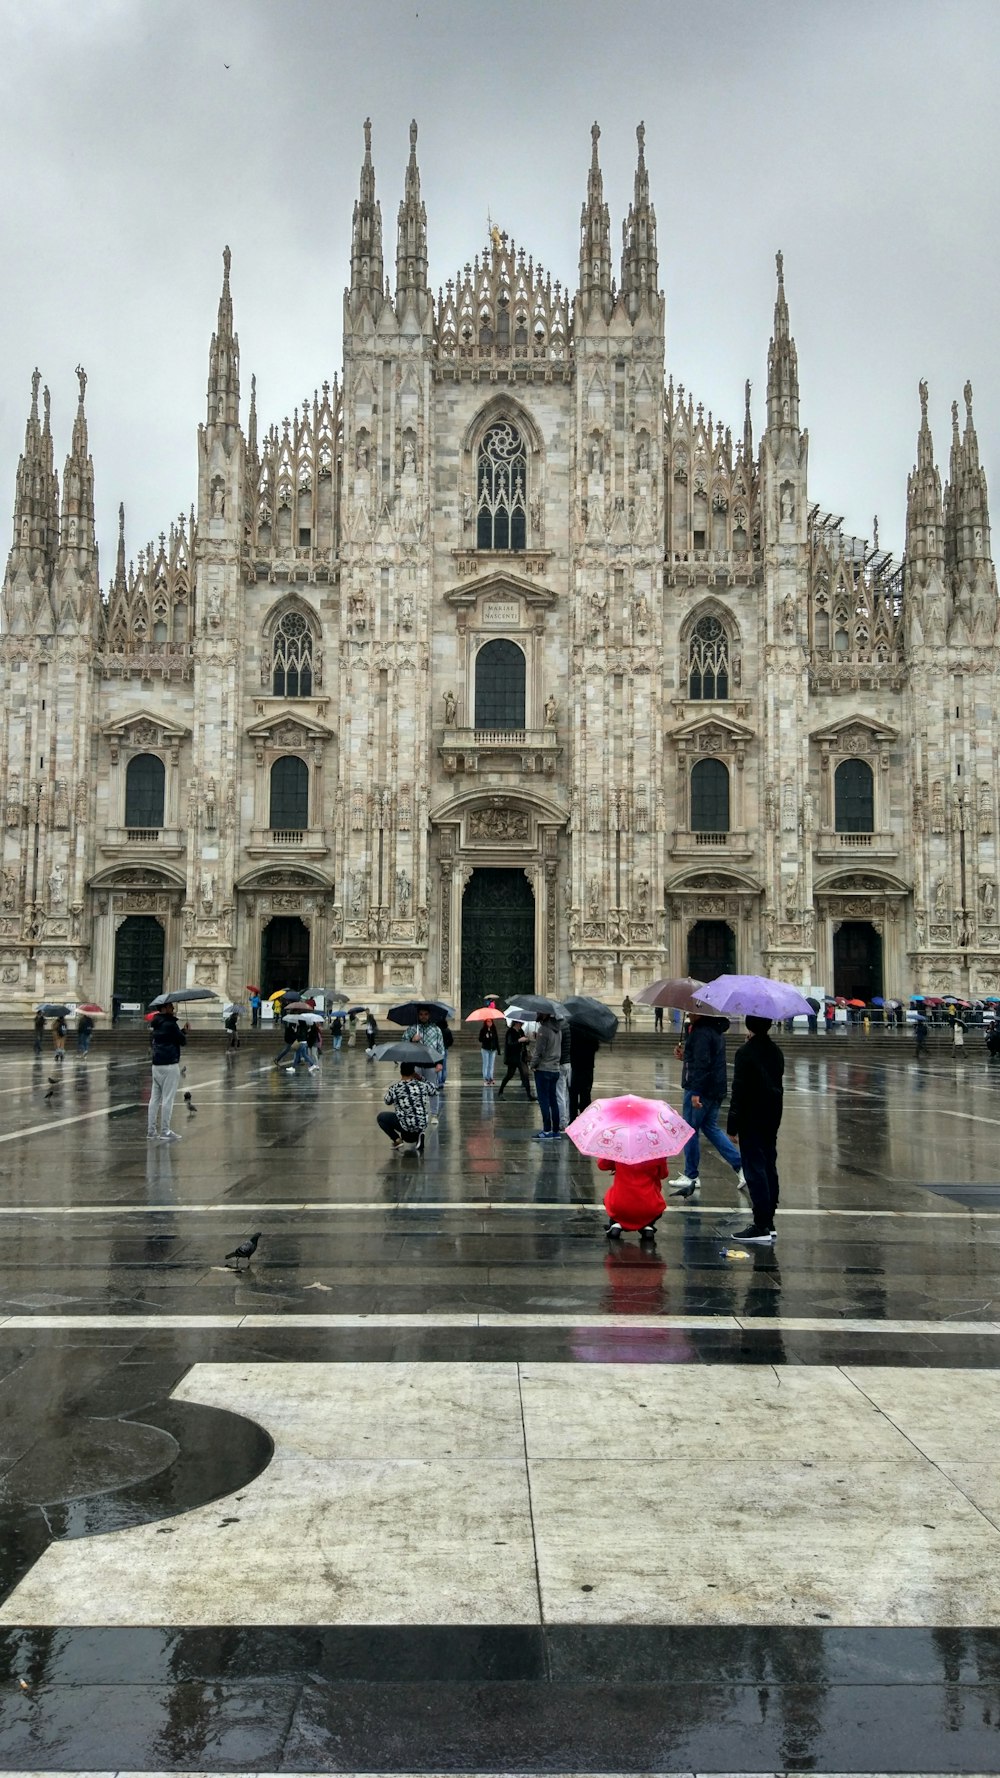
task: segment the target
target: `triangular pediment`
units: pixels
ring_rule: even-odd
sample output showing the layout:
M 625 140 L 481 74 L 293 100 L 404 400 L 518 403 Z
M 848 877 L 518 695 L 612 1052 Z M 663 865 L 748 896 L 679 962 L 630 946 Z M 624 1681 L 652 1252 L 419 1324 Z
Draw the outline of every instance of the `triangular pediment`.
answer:
M 712 711 L 689 719 L 668 731 L 671 740 L 695 740 L 708 743 L 717 735 L 722 745 L 730 746 L 746 744 L 755 738 L 755 731 L 746 724 L 725 714 Z
M 826 743 L 848 751 L 888 745 L 897 742 L 900 731 L 865 714 L 854 713 L 811 733 L 810 739 L 816 743 Z
M 307 712 L 287 703 L 247 728 L 246 733 L 251 740 L 267 742 L 272 745 L 292 748 L 305 745 L 314 740 L 331 739 L 334 731 Z
M 522 598 L 529 607 L 548 608 L 555 603 L 556 595 L 546 587 L 504 568 L 461 583 L 445 593 L 445 601 L 453 607 L 472 607 L 480 598 Z
M 191 735 L 190 728 L 172 721 L 161 714 L 141 709 L 106 725 L 102 732 L 105 737 L 125 745 L 143 747 L 175 744 Z

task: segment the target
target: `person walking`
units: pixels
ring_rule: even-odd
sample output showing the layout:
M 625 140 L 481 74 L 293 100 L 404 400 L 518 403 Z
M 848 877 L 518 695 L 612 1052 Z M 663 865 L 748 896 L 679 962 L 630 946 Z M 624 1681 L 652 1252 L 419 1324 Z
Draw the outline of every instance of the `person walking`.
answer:
M 366 1055 L 368 1060 L 374 1060 L 374 1051 L 379 1039 L 379 1027 L 373 1011 L 368 1009 L 366 1013 L 365 1025 Z
M 480 1025 L 478 1041 L 481 1049 L 481 1062 L 483 1083 L 492 1084 L 494 1080 L 497 1055 L 499 1050 L 499 1040 L 494 1020 L 485 1020 Z
M 77 1032 L 77 1055 L 86 1056 L 89 1052 L 90 1043 L 95 1026 L 94 1018 L 88 1014 L 81 1014 L 78 1019 Z
M 343 1042 L 344 1030 L 344 1020 L 342 1016 L 338 1014 L 332 1019 L 331 1024 L 332 1047 L 335 1051 L 339 1051 Z
M 65 1045 L 68 1028 L 64 1014 L 59 1014 L 53 1019 L 53 1037 L 54 1061 L 59 1064 L 64 1063 Z
M 570 1032 L 569 1118 L 573 1119 L 591 1104 L 596 1054 L 600 1046 L 600 1039 L 596 1033 L 581 1025 L 571 1025 Z
M 147 1140 L 180 1140 L 179 1135 L 171 1130 L 172 1110 L 181 1075 L 180 1052 L 186 1044 L 186 1025 L 183 1031 L 176 1020 L 174 1005 L 168 1000 L 154 1016 L 150 1028 L 152 1082 L 147 1117 Z
M 953 1024 L 953 1044 L 955 1049 L 960 1049 L 964 1047 L 964 1038 L 965 1026 L 960 1016 L 956 1014 Z
M 384 1093 L 384 1103 L 393 1109 L 377 1114 L 377 1124 L 390 1138 L 396 1150 L 408 1145 L 418 1153 L 423 1153 L 428 1114 L 429 1099 L 438 1091 L 434 1083 L 420 1078 L 413 1063 L 403 1063 L 400 1067 L 400 1079 Z
M 656 1006 L 654 1009 L 654 1033 L 662 1035 L 663 1031 L 663 1006 Z
M 239 1015 L 237 1010 L 234 1006 L 224 1019 L 224 1027 L 228 1035 L 227 1050 L 231 1052 L 240 1049 L 240 1042 L 238 1032 L 238 1019 Z
M 348 1016 L 347 1023 L 347 1028 L 345 1034 L 345 1048 L 349 1048 L 354 1044 L 357 1026 L 357 1012 L 351 1011 Z
M 524 1029 L 523 1022 L 514 1020 L 510 1023 L 506 1031 L 504 1051 L 505 1073 L 499 1087 L 497 1097 L 502 1097 L 505 1088 L 515 1074 L 519 1076 L 526 1095 L 530 1102 L 534 1102 L 536 1096 L 532 1093 L 528 1067 L 529 1041 Z
M 441 1027 L 432 1020 L 429 1006 L 419 1006 L 416 1022 L 407 1028 L 405 1035 L 409 1041 L 423 1044 L 428 1052 L 428 1062 L 420 1067 L 421 1078 L 426 1082 L 431 1082 L 437 1090 L 441 1088 L 445 1048 Z
M 741 1189 L 744 1184 L 740 1152 L 717 1125 L 718 1112 L 727 1092 L 727 1074 L 724 1034 L 729 1022 L 693 1012 L 686 1036 L 675 1052 L 682 1060 L 683 1116 L 694 1132 L 684 1149 L 684 1172 L 678 1176 L 672 1196 L 688 1201 L 700 1191 L 701 1138 L 709 1142 L 736 1173 Z
M 252 1029 L 256 1029 L 260 1026 L 261 1008 L 261 996 L 259 990 L 254 989 L 250 995 L 251 1025 Z
M 551 1015 L 541 1014 L 538 1020 L 538 1027 L 531 1058 L 531 1067 L 535 1077 L 537 1097 L 541 1112 L 543 1127 L 532 1139 L 549 1139 L 559 1137 L 560 1131 L 557 1091 L 559 1076 L 561 1037 L 557 1022 Z
M 753 1212 L 753 1223 L 730 1238 L 745 1244 L 773 1245 L 776 1239 L 774 1221 L 779 1195 L 776 1142 L 783 1111 L 784 1054 L 770 1036 L 771 1019 L 747 1015 L 745 1022 L 750 1035 L 735 1054 L 727 1132 L 738 1144 Z
M 626 1030 L 630 1030 L 633 1005 L 630 997 L 627 993 L 622 1003 L 622 1011 Z
M 284 1021 L 282 1029 L 283 1046 L 274 1059 L 274 1066 L 280 1066 L 294 1050 L 296 1039 L 296 1022 L 289 1018 Z
M 310 1072 L 317 1072 L 318 1065 L 310 1052 L 315 1049 L 315 1026 L 300 1019 L 295 1027 L 295 1050 L 291 1064 L 285 1068 L 286 1074 L 295 1074 L 300 1063 L 305 1064 Z
M 924 1010 L 920 1010 L 917 1015 L 915 1026 L 915 1054 L 918 1059 L 926 1054 L 928 1046 L 929 1026 Z
M 45 1026 L 45 1017 L 40 1011 L 35 1013 L 33 1024 L 33 1052 L 36 1059 L 41 1059 Z

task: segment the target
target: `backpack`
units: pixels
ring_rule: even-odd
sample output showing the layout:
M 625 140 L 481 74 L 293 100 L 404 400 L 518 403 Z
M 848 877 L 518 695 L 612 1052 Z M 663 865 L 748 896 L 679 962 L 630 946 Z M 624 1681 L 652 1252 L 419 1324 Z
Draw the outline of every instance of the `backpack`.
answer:
M 444 1050 L 450 1049 L 453 1045 L 454 1041 L 454 1035 L 450 1028 L 446 1025 L 441 1027 Z

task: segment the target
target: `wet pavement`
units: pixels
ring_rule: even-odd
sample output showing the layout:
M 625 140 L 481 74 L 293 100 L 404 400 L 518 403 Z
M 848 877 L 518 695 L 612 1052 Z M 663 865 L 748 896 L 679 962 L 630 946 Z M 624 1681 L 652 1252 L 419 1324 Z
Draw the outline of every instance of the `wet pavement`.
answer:
M 230 1059 L 208 1033 L 191 1045 L 175 1144 L 146 1143 L 142 1036 L 118 1035 L 57 1071 L 9 1042 L 0 1049 L 0 1768 L 10 1771 L 984 1772 L 1000 1770 L 1000 1084 L 975 1043 L 916 1062 L 909 1037 L 789 1039 L 777 1248 L 740 1251 L 734 1175 L 708 1150 L 698 1205 L 668 1210 L 655 1251 L 605 1248 L 600 1175 L 567 1142 L 535 1143 L 536 1108 L 481 1086 L 478 1049 L 459 1046 L 423 1159 L 394 1153 L 373 1122 L 391 1074 L 354 1049 L 326 1055 L 320 1074 L 292 1078 L 268 1065 L 275 1043 L 263 1034 Z M 640 1039 L 600 1053 L 596 1089 L 680 1096 L 670 1040 Z M 237 1277 L 224 1254 L 259 1228 L 255 1261 Z

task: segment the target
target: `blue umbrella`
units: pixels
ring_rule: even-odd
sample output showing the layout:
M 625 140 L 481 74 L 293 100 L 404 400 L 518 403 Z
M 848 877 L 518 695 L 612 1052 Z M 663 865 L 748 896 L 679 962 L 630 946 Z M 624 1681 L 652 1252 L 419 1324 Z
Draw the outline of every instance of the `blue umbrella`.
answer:
M 884 1007 L 885 1003 L 883 997 L 873 996 L 870 1003 L 873 1007 Z

